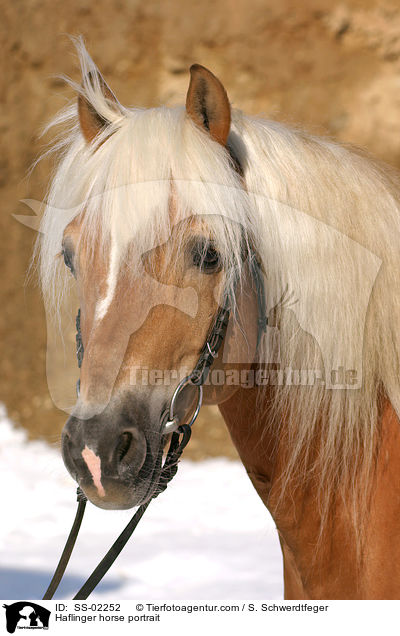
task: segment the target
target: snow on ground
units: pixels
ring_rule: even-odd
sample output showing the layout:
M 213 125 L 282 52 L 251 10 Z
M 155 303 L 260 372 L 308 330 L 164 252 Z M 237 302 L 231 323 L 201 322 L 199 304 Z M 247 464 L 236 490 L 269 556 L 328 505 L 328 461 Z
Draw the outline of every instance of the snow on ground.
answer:
M 282 562 L 277 534 L 272 520 L 254 490 L 241 464 L 220 458 L 194 463 L 188 460 L 181 460 L 179 471 L 165 493 L 152 502 L 128 544 L 102 583 L 92 595 L 93 599 L 257 599 L 282 599 Z M 38 441 L 28 442 L 24 432 L 13 427 L 4 410 L 0 405 L 0 479 L 2 486 L 2 515 L 0 527 L 0 599 L 41 598 L 54 571 L 76 512 L 75 485 L 64 467 L 58 450 Z M 64 580 L 55 598 L 71 598 L 103 556 L 132 515 L 132 511 L 103 511 L 88 503 L 80 534 Z

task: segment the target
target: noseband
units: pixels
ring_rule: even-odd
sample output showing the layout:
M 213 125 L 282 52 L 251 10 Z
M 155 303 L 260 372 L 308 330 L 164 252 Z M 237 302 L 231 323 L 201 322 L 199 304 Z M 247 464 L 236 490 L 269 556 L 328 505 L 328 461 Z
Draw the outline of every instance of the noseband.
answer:
M 173 394 L 168 408 L 163 411 L 160 420 L 160 428 L 162 436 L 172 434 L 169 449 L 160 473 L 158 484 L 152 497 L 140 506 L 128 524 L 105 556 L 75 596 L 73 600 L 85 600 L 101 580 L 114 562 L 131 536 L 152 499 L 165 490 L 177 471 L 179 459 L 191 436 L 191 427 L 199 414 L 203 397 L 203 387 L 213 362 L 217 356 L 225 336 L 233 304 L 230 292 L 225 290 L 223 301 L 217 314 L 212 328 L 201 351 L 197 363 L 191 373 L 180 381 Z M 85 510 L 87 499 L 82 490 L 78 486 L 77 491 L 78 507 L 74 522 L 56 570 L 43 599 L 51 600 L 64 574 L 77 538 Z M 255 255 L 251 253 L 249 263 L 251 276 L 256 289 L 258 311 L 256 352 L 267 326 L 267 322 L 264 283 L 260 267 Z M 182 423 L 177 411 L 176 406 L 179 396 L 189 386 L 197 387 L 198 394 L 195 409 L 188 422 Z M 81 366 L 84 353 L 80 324 L 80 308 L 76 320 L 76 350 L 79 369 Z M 80 381 L 78 380 L 77 391 L 79 396 Z

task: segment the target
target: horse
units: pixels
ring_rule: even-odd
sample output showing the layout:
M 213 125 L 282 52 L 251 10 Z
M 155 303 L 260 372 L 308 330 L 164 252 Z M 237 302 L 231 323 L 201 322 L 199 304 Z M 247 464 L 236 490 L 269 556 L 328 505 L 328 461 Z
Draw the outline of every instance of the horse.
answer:
M 105 509 L 126 509 L 147 501 L 156 491 L 166 438 L 162 415 L 182 381 L 196 365 L 219 312 L 229 298 L 230 311 L 223 346 L 214 354 L 209 379 L 202 388 L 204 403 L 218 406 L 248 476 L 274 519 L 283 553 L 285 599 L 392 599 L 400 596 L 400 426 L 399 358 L 400 184 L 398 172 L 360 150 L 282 123 L 248 115 L 232 108 L 222 82 L 203 65 L 192 65 L 185 107 L 127 108 L 120 103 L 81 43 L 77 43 L 83 77 L 80 84 L 72 83 L 78 98 L 54 119 L 64 127 L 54 146 L 59 158 L 48 191 L 39 242 L 39 271 L 45 302 L 57 315 L 68 288 L 75 286 L 79 299 L 82 346 L 79 395 L 62 433 L 62 454 L 66 467 L 93 504 Z M 188 420 L 198 404 L 197 387 L 188 382 L 178 408 L 180 421 Z M 263 281 L 255 281 L 254 262 Z

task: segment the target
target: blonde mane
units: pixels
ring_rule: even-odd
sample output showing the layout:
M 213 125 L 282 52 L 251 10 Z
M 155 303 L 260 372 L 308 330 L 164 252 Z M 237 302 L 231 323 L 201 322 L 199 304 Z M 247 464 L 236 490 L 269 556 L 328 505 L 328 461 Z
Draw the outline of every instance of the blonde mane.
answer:
M 131 243 L 139 257 L 171 234 L 169 207 L 172 183 L 177 203 L 175 224 L 194 215 L 204 215 L 228 271 L 239 270 L 242 261 L 243 237 L 255 248 L 265 276 L 267 314 L 274 310 L 274 327 L 280 338 L 279 364 L 283 368 L 311 370 L 320 381 L 299 387 L 276 381 L 273 401 L 268 407 L 271 425 L 288 437 L 288 456 L 285 484 L 294 473 L 305 478 L 311 473 L 319 475 L 321 499 L 327 503 L 335 492 L 354 503 L 359 497 L 359 484 L 371 472 L 378 433 L 379 400 L 386 395 L 400 415 L 399 372 L 399 330 L 400 306 L 398 288 L 400 277 L 400 185 L 397 174 L 358 151 L 271 121 L 250 117 L 234 109 L 229 146 L 242 167 L 245 189 L 226 151 L 189 120 L 183 108 L 156 108 L 145 110 L 115 105 L 104 97 L 99 81 L 88 76 L 96 68 L 84 48 L 80 45 L 83 85 L 75 87 L 110 125 L 89 148 L 80 132 L 76 105 L 70 107 L 53 121 L 67 128 L 54 147 L 61 156 L 51 183 L 41 227 L 40 276 L 46 302 L 56 308 L 68 283 L 63 266 L 56 257 L 60 251 L 62 235 L 67 224 L 84 210 L 84 235 L 87 240 L 101 234 L 103 243 L 114 239 L 123 260 Z M 332 372 L 343 367 L 354 382 L 332 382 Z M 291 308 L 279 305 L 286 288 L 296 300 Z M 316 437 L 321 439 L 317 455 L 311 458 L 308 451 Z M 262 361 L 268 358 L 268 336 L 259 357 Z

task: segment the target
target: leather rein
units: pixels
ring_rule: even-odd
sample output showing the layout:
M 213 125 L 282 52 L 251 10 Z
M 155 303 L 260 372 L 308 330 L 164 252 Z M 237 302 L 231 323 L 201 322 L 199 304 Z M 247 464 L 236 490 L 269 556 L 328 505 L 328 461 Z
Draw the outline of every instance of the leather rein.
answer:
M 162 435 L 171 435 L 169 448 L 159 476 L 158 484 L 151 498 L 139 506 L 132 518 L 99 564 L 72 600 L 86 600 L 110 568 L 128 541 L 151 501 L 167 488 L 168 484 L 177 472 L 179 459 L 191 436 L 191 428 L 199 413 L 203 398 L 203 387 L 213 362 L 217 356 L 225 336 L 233 304 L 229 293 L 225 292 L 223 301 L 218 311 L 212 328 L 201 351 L 196 365 L 191 373 L 180 381 L 173 394 L 169 406 L 162 414 L 160 420 Z M 62 579 L 74 547 L 82 521 L 87 501 L 86 496 L 78 486 L 77 491 L 78 509 L 69 536 L 50 584 L 42 600 L 52 599 Z M 266 331 L 267 323 L 264 283 L 260 265 L 252 252 L 249 261 L 251 275 L 256 289 L 258 310 L 257 331 L 257 351 L 264 332 Z M 183 424 L 177 413 L 176 408 L 177 401 L 183 390 L 189 386 L 196 386 L 198 391 L 196 406 L 189 422 Z M 80 327 L 80 310 L 78 310 L 76 321 L 77 334 L 76 338 L 78 366 L 81 367 L 84 351 Z M 79 380 L 76 388 L 79 395 Z

